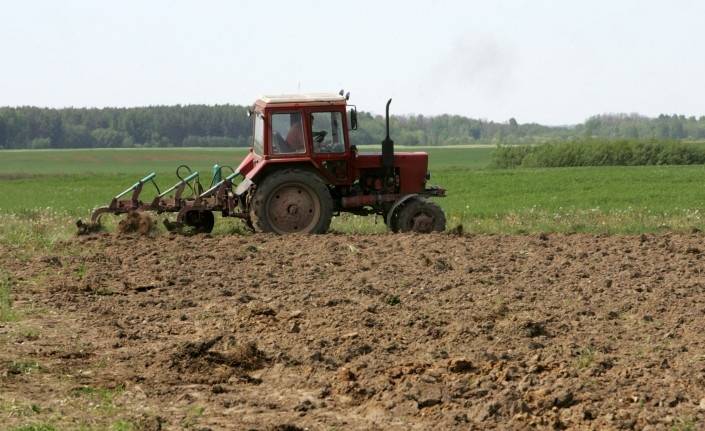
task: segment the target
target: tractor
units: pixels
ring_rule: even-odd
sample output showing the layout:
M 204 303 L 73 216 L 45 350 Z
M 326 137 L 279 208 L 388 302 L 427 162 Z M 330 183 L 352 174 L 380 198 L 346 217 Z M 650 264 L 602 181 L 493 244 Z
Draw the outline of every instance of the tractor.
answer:
M 280 233 L 327 233 L 333 216 L 345 212 L 360 215 L 380 215 L 391 232 L 425 232 L 444 231 L 446 222 L 443 210 L 428 198 L 445 196 L 445 189 L 429 185 L 428 154 L 424 152 L 394 152 L 394 143 L 389 134 L 389 109 L 391 98 L 386 105 L 386 136 L 382 142 L 381 152 L 363 153 L 350 143 L 349 132 L 358 129 L 357 107 L 348 104 L 349 94 L 337 94 L 319 93 L 314 94 L 263 96 L 259 98 L 248 112 L 252 122 L 252 144 L 247 155 L 233 172 L 223 178 L 223 167 L 215 164 L 211 184 L 205 191 L 198 174 L 183 164 L 177 171 L 178 182 L 162 193 L 154 181 L 155 173 L 149 174 L 115 197 L 108 206 L 96 208 L 92 213 L 90 223 L 77 222 L 80 232 L 89 231 L 100 225 L 100 218 L 104 213 L 119 214 L 146 211 L 161 213 L 177 213 L 175 222 L 164 220 L 168 230 L 210 232 L 215 224 L 214 211 L 225 217 L 239 217 L 252 231 Z M 143 202 L 139 197 L 146 183 L 152 183 L 157 189 L 157 196 L 150 202 Z

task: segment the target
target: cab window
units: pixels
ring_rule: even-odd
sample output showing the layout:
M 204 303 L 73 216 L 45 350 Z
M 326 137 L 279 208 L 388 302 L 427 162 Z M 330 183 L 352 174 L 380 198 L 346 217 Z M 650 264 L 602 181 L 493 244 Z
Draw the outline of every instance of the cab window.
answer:
M 253 149 L 256 154 L 262 155 L 264 146 L 264 120 L 261 114 L 257 113 L 254 117 L 253 122 L 254 120 L 253 145 Z
M 311 114 L 311 126 L 313 145 L 313 151 L 316 153 L 341 153 L 345 151 L 342 118 L 341 112 L 316 112 Z
M 272 154 L 306 153 L 302 122 L 302 116 L 300 112 L 289 112 L 287 113 L 275 113 L 271 114 L 271 121 L 270 140 L 272 147 Z

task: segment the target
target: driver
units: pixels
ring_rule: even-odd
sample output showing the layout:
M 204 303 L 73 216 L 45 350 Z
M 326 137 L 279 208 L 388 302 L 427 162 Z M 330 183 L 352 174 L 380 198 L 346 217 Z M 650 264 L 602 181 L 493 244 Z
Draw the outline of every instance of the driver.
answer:
M 301 122 L 301 116 L 298 114 L 292 114 L 290 118 L 290 128 L 287 134 L 286 142 L 290 149 L 294 152 L 305 152 L 304 144 L 304 140 Z

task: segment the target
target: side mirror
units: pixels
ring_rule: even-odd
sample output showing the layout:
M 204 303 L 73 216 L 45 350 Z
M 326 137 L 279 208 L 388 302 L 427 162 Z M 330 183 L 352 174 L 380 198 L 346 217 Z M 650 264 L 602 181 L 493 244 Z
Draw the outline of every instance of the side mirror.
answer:
M 350 111 L 350 130 L 357 130 L 358 128 L 358 123 L 356 107 L 352 107 Z

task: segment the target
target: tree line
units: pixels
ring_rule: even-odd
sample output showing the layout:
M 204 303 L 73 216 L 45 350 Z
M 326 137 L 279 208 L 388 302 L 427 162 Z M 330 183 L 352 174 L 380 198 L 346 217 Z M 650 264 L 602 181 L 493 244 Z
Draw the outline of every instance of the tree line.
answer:
M 207 106 L 201 105 L 184 106 L 163 106 L 132 108 L 104 108 L 100 109 L 78 108 L 53 109 L 32 107 L 0 108 L 0 148 L 117 148 L 191 146 L 246 146 L 249 142 L 248 138 L 250 125 L 246 107 L 230 105 Z
M 249 146 L 251 138 L 251 125 L 247 113 L 248 107 L 235 105 L 179 105 L 130 108 L 72 108 L 56 109 L 32 107 L 0 107 L 0 149 L 179 147 L 222 147 Z M 662 115 L 654 119 L 634 114 L 610 114 L 592 117 L 579 125 L 554 127 L 531 123 L 521 124 L 513 118 L 505 122 L 497 122 L 454 115 L 425 116 L 421 115 L 394 116 L 391 120 L 392 136 L 397 144 L 427 146 L 469 144 L 515 144 L 581 140 L 586 138 L 633 139 L 705 140 L 705 117 L 687 117 L 680 115 Z M 352 143 L 359 145 L 378 144 L 384 137 L 384 117 L 360 111 L 358 130 L 351 133 Z

